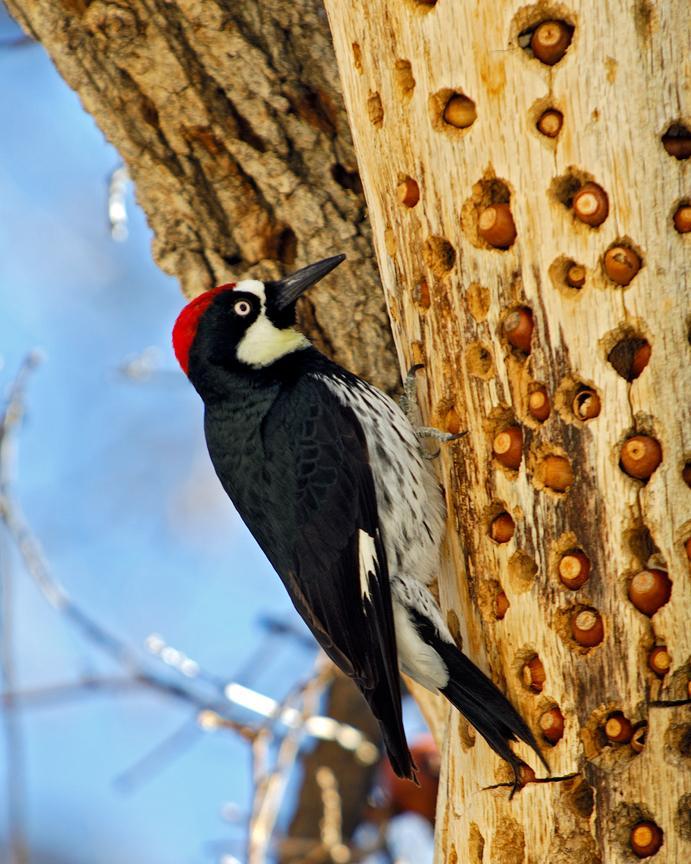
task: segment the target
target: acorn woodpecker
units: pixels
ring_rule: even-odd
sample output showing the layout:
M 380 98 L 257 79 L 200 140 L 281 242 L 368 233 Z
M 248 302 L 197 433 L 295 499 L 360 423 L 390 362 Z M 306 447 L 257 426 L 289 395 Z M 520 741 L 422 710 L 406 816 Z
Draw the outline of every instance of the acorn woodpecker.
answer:
M 389 397 L 318 352 L 294 326 L 297 298 L 345 259 L 340 255 L 316 262 L 279 281 L 246 280 L 222 285 L 195 298 L 182 310 L 174 326 L 173 342 L 176 358 L 205 403 L 205 437 L 212 462 L 223 488 L 282 580 L 296 608 L 330 659 L 357 683 L 378 721 L 393 769 L 401 776 L 413 779 L 415 767 L 406 742 L 402 720 L 399 669 L 433 692 L 441 692 L 473 725 L 493 749 L 513 766 L 517 780 L 521 762 L 508 745 L 519 737 L 540 755 L 532 732 L 502 693 L 456 646 L 428 586 L 436 576 L 445 515 L 443 497 L 407 415 Z

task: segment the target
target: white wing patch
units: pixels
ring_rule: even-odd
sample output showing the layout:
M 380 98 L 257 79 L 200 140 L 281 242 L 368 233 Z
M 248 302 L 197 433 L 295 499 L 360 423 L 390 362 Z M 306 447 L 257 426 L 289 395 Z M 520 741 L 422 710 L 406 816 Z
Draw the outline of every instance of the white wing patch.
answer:
M 359 572 L 360 579 L 361 596 L 370 598 L 369 581 L 370 576 L 374 576 L 376 572 L 377 558 L 374 542 L 374 538 L 362 529 L 358 529 L 358 538 Z

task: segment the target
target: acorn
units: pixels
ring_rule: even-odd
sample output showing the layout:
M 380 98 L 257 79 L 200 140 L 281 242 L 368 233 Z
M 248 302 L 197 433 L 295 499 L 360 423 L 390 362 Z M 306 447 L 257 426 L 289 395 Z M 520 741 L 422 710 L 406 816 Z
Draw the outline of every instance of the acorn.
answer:
M 651 355 L 651 344 L 644 340 L 635 350 L 633 355 L 629 372 L 629 376 L 631 380 L 638 378 L 648 363 Z
M 687 204 L 683 204 L 678 207 L 673 216 L 673 221 L 676 231 L 682 234 L 691 232 L 691 205 Z
M 682 478 L 687 486 L 691 487 L 691 462 L 686 462 L 682 471 Z
M 480 213 L 478 221 L 478 233 L 488 244 L 496 248 L 505 249 L 509 247 L 514 243 L 517 233 L 511 210 L 507 203 L 499 203 L 488 206 Z
M 604 731 L 605 735 L 609 741 L 622 744 L 627 743 L 631 740 L 633 731 L 632 723 L 620 712 L 610 716 L 606 721 L 604 727 Z
M 628 597 L 637 609 L 649 617 L 653 615 L 670 600 L 672 584 L 667 573 L 659 569 L 646 569 L 635 574 L 628 586 Z
M 531 341 L 534 325 L 532 311 L 526 307 L 519 307 L 511 312 L 505 319 L 503 325 L 503 331 L 508 341 L 513 347 L 517 348 L 527 354 L 531 352 Z
M 457 128 L 466 128 L 472 125 L 477 116 L 477 112 L 475 102 L 464 95 L 458 93 L 451 96 L 444 109 L 443 118 L 446 123 Z
M 629 476 L 642 480 L 647 480 L 654 472 L 662 461 L 662 451 L 659 442 L 655 439 L 646 435 L 636 435 L 627 439 L 622 446 L 620 460 L 620 466 Z
M 578 549 L 573 549 L 563 555 L 559 562 L 558 568 L 559 578 L 563 585 L 572 590 L 577 590 L 588 580 L 590 571 L 590 561 L 582 550 Z
M 679 160 L 683 160 L 691 157 L 691 132 L 682 124 L 676 123 L 671 125 L 661 140 L 664 148 L 668 154 Z
M 571 42 L 572 36 L 572 30 L 561 20 L 548 20 L 543 22 L 533 31 L 530 42 L 530 46 L 536 58 L 546 65 L 554 65 L 564 56 Z
M 665 646 L 658 646 L 653 649 L 648 656 L 648 667 L 658 676 L 663 677 L 667 674 L 671 666 L 672 658 Z
M 647 723 L 640 723 L 634 726 L 630 744 L 631 748 L 634 752 L 639 753 L 644 749 L 646 743 L 647 729 Z
M 689 537 L 685 542 L 685 549 L 687 557 L 691 562 L 691 537 Z
M 604 627 L 601 616 L 596 610 L 590 609 L 584 609 L 574 615 L 571 620 L 571 630 L 574 640 L 580 645 L 586 647 L 592 647 L 601 643 L 604 637 Z
M 513 519 L 509 513 L 503 511 L 496 516 L 492 521 L 490 525 L 490 536 L 496 543 L 505 543 L 512 539 L 515 529 L 515 524 Z
M 517 425 L 513 425 L 508 427 L 496 435 L 493 441 L 493 451 L 497 460 L 506 467 L 515 470 L 519 467 L 522 457 L 522 450 L 523 438 L 521 428 Z
M 574 213 L 579 220 L 593 227 L 597 227 L 605 221 L 609 212 L 609 204 L 607 192 L 600 186 L 593 182 L 587 182 L 574 194 L 572 205 Z
M 444 427 L 446 432 L 456 435 L 461 431 L 461 423 L 460 418 L 455 408 L 451 407 L 446 413 L 444 420 Z
M 595 418 L 600 414 L 601 408 L 601 403 L 599 395 L 592 388 L 584 388 L 579 390 L 573 400 L 572 405 L 573 412 L 576 417 L 583 421 Z
M 567 458 L 552 454 L 545 457 L 542 463 L 542 474 L 545 487 L 557 492 L 565 492 L 574 482 L 575 478 L 570 464 Z
M 539 726 L 542 734 L 545 739 L 552 744 L 556 744 L 562 737 L 564 732 L 564 718 L 560 710 L 557 706 L 553 706 L 542 714 L 539 719 Z
M 518 770 L 520 787 L 522 787 L 531 782 L 535 782 L 536 778 L 535 771 L 528 765 L 524 763 L 521 763 Z
M 536 420 L 543 423 L 549 415 L 551 410 L 550 401 L 544 386 L 531 392 L 528 398 L 528 410 L 531 416 Z
M 544 667 L 538 656 L 536 654 L 530 661 L 526 662 L 522 668 L 522 678 L 525 685 L 535 692 L 541 692 L 543 688 L 546 678 Z
M 539 118 L 536 125 L 538 130 L 547 137 L 551 138 L 555 138 L 561 130 L 563 123 L 563 116 L 562 112 L 556 109 L 547 109 Z
M 604 261 L 604 269 L 607 276 L 618 285 L 625 286 L 629 285 L 640 269 L 641 265 L 641 260 L 637 253 L 628 247 L 622 246 L 613 246 L 605 252 Z
M 565 280 L 570 287 L 581 289 L 585 283 L 586 279 L 586 270 L 584 266 L 577 264 L 573 264 L 567 269 Z
M 505 593 L 502 589 L 495 597 L 495 616 L 497 620 L 503 620 L 510 605 L 509 601 Z
M 635 855 L 640 858 L 645 858 L 657 854 L 663 843 L 663 832 L 654 822 L 646 820 L 640 822 L 633 826 L 630 833 L 630 846 Z
M 407 177 L 401 181 L 397 187 L 397 196 L 400 203 L 409 208 L 414 207 L 419 202 L 420 195 L 418 183 L 412 177 Z

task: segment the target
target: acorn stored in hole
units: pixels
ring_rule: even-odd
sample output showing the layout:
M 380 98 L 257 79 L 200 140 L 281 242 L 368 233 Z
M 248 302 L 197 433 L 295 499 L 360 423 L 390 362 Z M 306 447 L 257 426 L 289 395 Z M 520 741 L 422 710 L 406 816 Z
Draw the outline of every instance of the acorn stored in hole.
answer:
M 446 432 L 456 435 L 461 431 L 461 422 L 458 413 L 454 407 L 451 407 L 446 413 L 444 420 L 444 428 Z
M 661 141 L 666 152 L 678 160 L 688 159 L 691 155 L 691 131 L 684 125 L 680 123 L 673 123 L 662 137 Z
M 567 270 L 565 280 L 567 285 L 571 287 L 580 289 L 584 286 L 586 279 L 586 270 L 584 266 L 577 264 L 572 264 Z
M 462 94 L 457 94 L 452 95 L 444 109 L 443 118 L 446 123 L 457 128 L 466 128 L 472 125 L 477 116 L 476 104 L 473 100 Z
M 543 481 L 545 486 L 557 492 L 564 492 L 573 484 L 575 479 L 572 468 L 567 458 L 559 455 L 550 454 L 546 456 L 542 462 L 541 469 Z
M 663 832 L 654 822 L 646 820 L 638 823 L 631 828 L 630 839 L 630 846 L 635 855 L 640 858 L 645 858 L 657 854 L 663 843 Z
M 646 435 L 636 435 L 627 439 L 622 446 L 620 457 L 620 464 L 625 473 L 632 477 L 642 480 L 647 480 L 659 466 L 662 460 L 662 451 L 659 442 L 655 439 Z
M 564 730 L 564 718 L 560 710 L 557 706 L 553 706 L 542 714 L 539 719 L 539 726 L 542 734 L 545 739 L 552 744 L 556 744 L 563 736 Z
M 604 731 L 605 735 L 609 741 L 617 743 L 627 743 L 631 740 L 633 729 L 632 723 L 621 712 L 617 712 L 609 717 L 606 721 L 604 727 Z
M 513 519 L 509 513 L 503 511 L 496 516 L 492 521 L 490 525 L 490 536 L 496 543 L 505 543 L 512 539 L 515 529 L 515 524 Z
M 536 778 L 535 772 L 530 766 L 525 763 L 521 763 L 518 770 L 520 787 L 522 787 L 531 782 L 535 782 Z
M 647 730 L 647 723 L 639 723 L 634 727 L 630 743 L 631 748 L 634 752 L 638 753 L 642 752 L 646 744 Z
M 664 605 L 668 602 L 671 596 L 672 583 L 665 571 L 658 569 L 646 569 L 635 574 L 628 586 L 628 597 L 637 609 L 649 617 L 653 615 Z
M 510 313 L 505 319 L 503 325 L 503 330 L 509 344 L 529 355 L 531 349 L 531 342 L 534 325 L 532 311 L 526 307 L 519 307 Z
M 573 412 L 576 417 L 583 421 L 595 418 L 600 414 L 601 408 L 601 403 L 599 395 L 592 388 L 584 388 L 579 390 L 573 400 L 572 405 Z
M 614 282 L 623 287 L 628 286 L 641 268 L 641 260 L 637 253 L 628 247 L 622 246 L 613 246 L 605 253 L 603 265 L 606 275 Z
M 510 605 L 509 601 L 505 592 L 502 590 L 497 593 L 495 600 L 495 616 L 497 620 L 503 620 Z
M 571 42 L 572 36 L 572 29 L 565 22 L 558 20 L 548 20 L 543 22 L 533 31 L 530 42 L 530 46 L 536 58 L 546 65 L 554 65 L 564 56 Z
M 571 620 L 571 630 L 574 640 L 580 645 L 586 647 L 593 647 L 601 643 L 604 637 L 604 627 L 601 616 L 596 610 L 590 609 L 584 609 L 573 616 Z
M 516 228 L 510 208 L 507 203 L 498 203 L 486 207 L 480 214 L 478 220 L 478 235 L 494 248 L 506 249 L 514 243 L 517 235 Z
M 582 550 L 578 549 L 573 549 L 563 555 L 559 562 L 558 568 L 559 578 L 563 585 L 572 590 L 577 590 L 588 580 L 590 571 L 590 561 Z
M 419 186 L 417 182 L 412 178 L 408 176 L 401 181 L 397 187 L 397 196 L 400 203 L 409 208 L 414 207 L 418 202 L 420 197 Z
M 648 363 L 651 355 L 651 347 L 649 342 L 644 341 L 634 351 L 629 374 L 631 379 L 634 380 L 638 378 Z
M 547 109 L 539 118 L 536 125 L 538 130 L 547 137 L 554 138 L 559 134 L 563 125 L 563 116 L 562 112 L 556 109 Z
M 691 205 L 687 204 L 683 204 L 678 207 L 673 216 L 673 221 L 676 231 L 682 234 L 691 232 Z
M 605 190 L 597 184 L 592 182 L 587 182 L 574 194 L 572 205 L 574 213 L 580 221 L 593 227 L 597 227 L 605 221 L 609 213 L 609 205 L 608 196 Z
M 519 468 L 522 457 L 522 451 L 523 437 L 521 428 L 517 425 L 511 425 L 495 436 L 493 443 L 493 451 L 496 458 L 501 464 L 510 469 L 515 470 Z
M 685 542 L 685 549 L 687 557 L 691 562 L 691 537 L 689 537 Z
M 682 478 L 686 485 L 691 488 L 691 462 L 686 462 L 682 470 Z
M 550 401 L 544 386 L 531 392 L 528 398 L 528 410 L 531 416 L 536 420 L 543 423 L 549 415 L 551 410 Z
M 671 666 L 672 658 L 665 646 L 658 646 L 653 649 L 648 656 L 648 667 L 658 676 L 663 677 L 667 674 Z
M 541 692 L 543 688 L 546 678 L 544 667 L 539 657 L 536 654 L 532 659 L 525 663 L 522 668 L 522 679 L 525 685 L 535 692 Z

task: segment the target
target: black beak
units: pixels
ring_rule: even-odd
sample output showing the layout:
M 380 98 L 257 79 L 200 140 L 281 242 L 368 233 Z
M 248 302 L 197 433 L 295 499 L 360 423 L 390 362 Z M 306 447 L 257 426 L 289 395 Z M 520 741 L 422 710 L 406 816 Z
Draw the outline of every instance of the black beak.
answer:
M 270 283 L 275 292 L 273 302 L 277 310 L 282 310 L 294 303 L 303 292 L 319 281 L 341 263 L 346 257 L 343 253 L 311 264 L 280 280 Z

